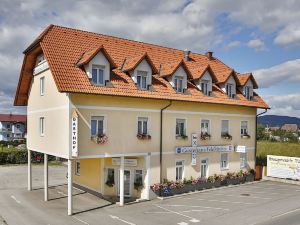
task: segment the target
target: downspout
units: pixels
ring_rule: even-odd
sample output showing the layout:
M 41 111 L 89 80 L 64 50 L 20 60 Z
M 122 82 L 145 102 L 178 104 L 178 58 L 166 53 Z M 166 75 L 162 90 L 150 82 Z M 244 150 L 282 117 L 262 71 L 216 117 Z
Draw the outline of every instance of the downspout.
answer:
M 163 139 L 162 141 L 163 135 L 163 111 L 172 105 L 172 100 L 170 100 L 169 104 L 161 109 L 160 110 L 160 183 L 161 185 L 163 181 L 162 176 L 162 154 L 163 148 L 162 150 L 163 146 L 162 148 Z M 160 196 L 162 196 L 162 191 L 160 188 Z
M 267 111 L 267 109 L 265 109 L 265 111 L 256 115 L 255 124 L 255 153 L 254 151 L 255 155 L 254 159 L 255 161 L 255 165 L 253 166 L 256 166 L 256 160 L 257 146 L 257 120 L 258 116 L 265 114 Z

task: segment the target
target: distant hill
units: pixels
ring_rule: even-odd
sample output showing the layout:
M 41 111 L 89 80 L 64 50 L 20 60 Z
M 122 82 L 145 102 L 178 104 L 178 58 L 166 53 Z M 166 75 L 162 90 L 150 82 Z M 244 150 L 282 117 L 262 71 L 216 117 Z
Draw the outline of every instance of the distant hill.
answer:
M 297 124 L 300 128 L 300 118 L 294 117 L 285 116 L 271 115 L 264 115 L 266 116 L 262 116 L 258 117 L 258 123 L 266 126 L 267 125 L 272 127 L 276 126 L 280 126 L 280 127 L 285 124 Z

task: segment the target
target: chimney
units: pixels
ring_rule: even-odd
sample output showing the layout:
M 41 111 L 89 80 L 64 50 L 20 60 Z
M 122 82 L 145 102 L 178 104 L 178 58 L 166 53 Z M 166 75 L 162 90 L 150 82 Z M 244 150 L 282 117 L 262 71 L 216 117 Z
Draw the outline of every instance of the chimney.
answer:
M 185 61 L 189 61 L 190 60 L 190 56 L 189 58 L 190 54 L 191 51 L 190 51 L 186 49 L 184 51 L 184 59 Z
M 213 58 L 213 52 L 211 51 L 206 52 L 205 54 L 209 60 L 212 60 Z

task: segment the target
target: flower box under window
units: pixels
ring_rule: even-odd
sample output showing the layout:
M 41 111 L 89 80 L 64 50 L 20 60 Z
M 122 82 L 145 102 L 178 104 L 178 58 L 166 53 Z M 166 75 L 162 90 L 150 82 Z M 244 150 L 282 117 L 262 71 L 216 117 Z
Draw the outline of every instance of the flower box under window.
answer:
M 108 137 L 104 134 L 97 134 L 99 135 L 95 135 L 91 137 L 91 139 L 94 143 L 99 144 L 106 144 L 108 141 Z
M 224 134 L 222 134 L 221 137 L 226 140 L 232 140 L 232 136 L 230 134 L 226 133 Z
M 206 133 L 201 133 L 200 138 L 202 140 L 208 140 L 212 137 L 211 136 L 209 133 L 205 132 Z
M 243 134 L 241 137 L 245 139 L 251 138 L 250 137 L 250 135 L 248 134 Z
M 151 135 L 147 134 L 137 134 L 137 138 L 140 140 L 150 140 L 151 139 Z
M 176 139 L 187 139 L 188 137 L 189 136 L 183 134 L 181 135 L 176 135 Z

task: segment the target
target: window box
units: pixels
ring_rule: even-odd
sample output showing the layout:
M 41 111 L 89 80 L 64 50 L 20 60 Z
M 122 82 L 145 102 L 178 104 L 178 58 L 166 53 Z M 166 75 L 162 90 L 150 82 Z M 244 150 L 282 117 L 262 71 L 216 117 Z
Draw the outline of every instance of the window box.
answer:
M 201 133 L 200 137 L 202 141 L 203 140 L 209 140 L 211 137 L 211 135 L 207 133 Z
M 230 134 L 226 133 L 227 134 L 222 134 L 221 137 L 226 140 L 232 140 L 232 136 Z
M 104 145 L 102 144 L 106 144 L 108 141 L 108 137 L 104 134 L 97 134 L 99 135 L 92 136 L 91 139 L 94 143 Z
M 137 138 L 140 140 L 150 140 L 151 139 L 151 135 L 145 134 L 137 134 Z
M 243 139 L 247 139 L 250 138 L 250 135 L 248 134 L 244 134 L 241 136 Z
M 186 135 L 176 135 L 176 139 L 187 139 L 189 137 Z

